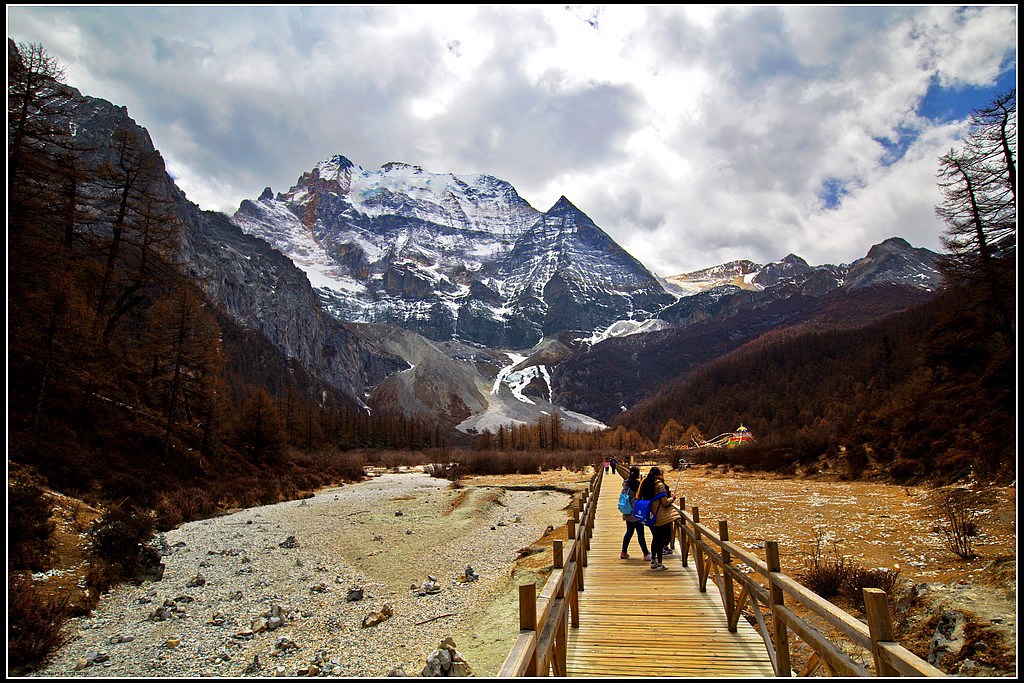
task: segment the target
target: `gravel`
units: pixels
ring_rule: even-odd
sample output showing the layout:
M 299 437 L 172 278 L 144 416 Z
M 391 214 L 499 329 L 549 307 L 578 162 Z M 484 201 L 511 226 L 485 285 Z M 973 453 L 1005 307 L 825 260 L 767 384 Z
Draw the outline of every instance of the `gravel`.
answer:
M 512 589 L 510 575 L 519 550 L 537 541 L 549 525 L 564 524 L 569 495 L 550 491 L 512 491 L 471 487 L 460 490 L 420 472 L 383 474 L 366 482 L 322 491 L 308 499 L 249 509 L 213 519 L 189 523 L 165 534 L 165 571 L 162 581 L 120 586 L 104 597 L 90 616 L 70 620 L 66 628 L 69 640 L 35 676 L 163 677 L 304 675 L 385 676 L 399 666 L 409 675 L 418 675 L 441 640 L 455 632 L 472 632 L 474 621 L 484 619 L 485 610 Z M 394 615 L 369 628 L 362 625 L 366 616 L 387 611 L 389 604 Z M 433 576 L 441 592 L 423 595 L 412 589 Z M 459 582 L 469 564 L 479 580 Z M 511 624 L 508 643 L 496 642 L 493 647 L 511 647 L 516 625 Z M 365 597 L 350 602 L 349 592 L 362 587 Z

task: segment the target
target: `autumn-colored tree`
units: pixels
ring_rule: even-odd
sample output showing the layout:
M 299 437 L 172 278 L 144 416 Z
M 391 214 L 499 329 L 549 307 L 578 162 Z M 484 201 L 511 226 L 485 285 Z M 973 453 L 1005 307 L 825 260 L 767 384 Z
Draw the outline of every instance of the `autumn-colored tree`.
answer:
M 257 388 L 242 407 L 234 426 L 233 442 L 237 449 L 254 462 L 264 464 L 275 464 L 283 454 L 285 437 L 279 410 L 275 402 L 263 388 Z
M 164 411 L 166 425 L 164 430 L 163 457 L 168 457 L 176 427 L 183 418 L 189 422 L 200 420 L 209 428 L 217 412 L 217 389 L 224 390 L 216 380 L 224 365 L 220 342 L 220 329 L 207 304 L 189 288 L 183 287 L 171 297 L 157 302 L 148 318 L 145 336 L 145 371 Z
M 135 131 L 116 129 L 112 136 L 113 158 L 100 168 L 100 192 L 93 203 L 99 220 L 93 228 L 96 246 L 103 251 L 105 262 L 99 284 L 96 305 L 97 332 L 107 344 L 116 324 L 127 312 L 147 300 L 143 290 L 174 246 L 178 225 L 169 198 L 165 196 L 160 181 L 164 173 L 163 161 L 158 153 Z
M 662 447 L 680 445 L 683 431 L 681 425 L 674 419 L 670 418 L 665 424 L 660 433 L 658 440 L 658 446 Z

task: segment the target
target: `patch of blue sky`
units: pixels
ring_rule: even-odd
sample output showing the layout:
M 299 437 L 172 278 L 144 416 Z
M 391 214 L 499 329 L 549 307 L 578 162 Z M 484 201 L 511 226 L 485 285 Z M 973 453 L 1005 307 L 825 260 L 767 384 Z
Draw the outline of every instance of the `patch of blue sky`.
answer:
M 884 138 L 874 138 L 875 141 L 884 148 L 886 154 L 879 160 L 883 166 L 889 166 L 901 160 L 916 139 L 919 135 L 919 130 L 914 127 L 900 125 L 892 136 Z
M 998 76 L 995 85 L 954 87 L 949 88 L 941 86 L 937 78 L 933 77 L 927 92 L 919 105 L 918 112 L 920 116 L 941 123 L 965 119 L 973 111 L 989 104 L 994 95 L 1016 87 L 1016 64 L 1011 64 Z
M 837 208 L 841 203 L 844 196 L 849 193 L 848 184 L 839 178 L 831 177 L 824 181 L 818 195 L 819 200 L 824 208 L 828 210 Z

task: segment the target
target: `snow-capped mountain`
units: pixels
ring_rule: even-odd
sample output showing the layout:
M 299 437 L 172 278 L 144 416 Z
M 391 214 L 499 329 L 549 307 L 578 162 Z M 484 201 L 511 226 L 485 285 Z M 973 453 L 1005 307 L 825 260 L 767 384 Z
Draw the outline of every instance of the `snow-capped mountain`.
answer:
M 374 171 L 364 170 L 340 155 L 319 163 L 286 193 L 274 195 L 268 187 L 256 201 L 244 200 L 233 220 L 246 232 L 263 238 L 303 268 L 328 310 L 341 319 L 362 322 L 394 323 L 435 340 L 460 339 L 491 347 L 529 348 L 546 336 L 569 330 L 591 334 L 621 319 L 646 319 L 674 300 L 654 276 L 564 197 L 546 212 L 538 212 L 505 181 L 486 175 L 435 174 L 408 164 L 390 163 Z
M 748 260 L 738 260 L 716 266 L 665 278 L 665 286 L 668 291 L 680 297 L 694 295 L 706 290 L 725 285 L 731 285 L 746 289 L 756 289 L 760 286 L 752 282 L 763 266 Z

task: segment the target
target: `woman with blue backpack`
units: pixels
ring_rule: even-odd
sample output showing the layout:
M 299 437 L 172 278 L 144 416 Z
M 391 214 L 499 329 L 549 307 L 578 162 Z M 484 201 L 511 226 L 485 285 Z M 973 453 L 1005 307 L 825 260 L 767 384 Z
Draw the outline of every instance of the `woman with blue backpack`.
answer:
M 672 505 L 676 498 L 670 492 L 663 478 L 660 468 L 654 466 L 640 484 L 637 494 L 638 501 L 650 501 L 648 505 L 644 520 L 652 529 L 652 540 L 650 565 L 652 569 L 663 570 L 668 568 L 662 563 L 664 550 L 669 544 L 671 539 L 672 525 L 679 515 Z
M 635 532 L 645 560 L 649 561 L 651 557 L 646 541 L 643 522 L 633 515 L 632 510 L 637 498 L 637 492 L 640 486 L 640 471 L 638 467 L 632 466 L 629 472 L 629 476 L 624 481 L 620 495 L 618 507 L 626 524 L 626 531 L 622 542 L 621 559 L 629 559 L 627 548 Z

